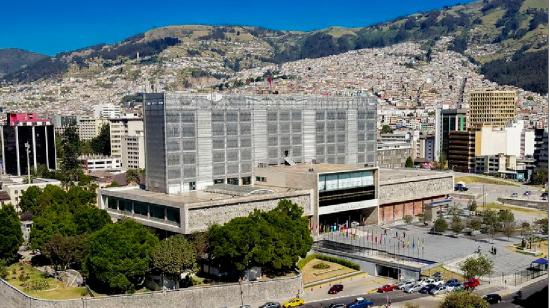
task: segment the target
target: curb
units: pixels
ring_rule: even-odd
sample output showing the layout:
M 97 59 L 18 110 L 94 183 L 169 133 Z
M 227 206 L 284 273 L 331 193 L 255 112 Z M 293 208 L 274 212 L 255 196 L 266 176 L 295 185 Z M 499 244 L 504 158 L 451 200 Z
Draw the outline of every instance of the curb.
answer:
M 307 284 L 304 285 L 304 289 L 307 288 L 314 287 L 328 283 L 336 281 L 342 279 L 346 279 L 352 277 L 358 276 L 364 274 L 368 275 L 369 274 L 359 271 L 357 271 L 339 276 L 318 281 Z

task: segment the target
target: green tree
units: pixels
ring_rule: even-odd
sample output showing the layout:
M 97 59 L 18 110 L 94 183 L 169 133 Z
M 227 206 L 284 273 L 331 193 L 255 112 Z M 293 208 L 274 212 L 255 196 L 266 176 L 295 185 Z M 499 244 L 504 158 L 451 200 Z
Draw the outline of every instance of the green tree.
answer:
M 541 233 L 545 235 L 548 235 L 548 231 L 549 223 L 548 218 L 541 218 L 543 219 L 536 220 L 535 223 L 538 227 Z
M 464 228 L 464 225 L 460 217 L 461 216 L 456 215 L 452 217 L 450 228 L 451 226 L 451 230 L 457 234 L 460 234 Z
M 63 156 L 61 163 L 61 170 L 69 180 L 77 180 L 77 171 L 80 170 L 80 164 L 78 158 L 80 154 L 80 142 L 79 137 L 77 133 L 77 129 L 75 125 L 69 125 L 65 130 L 62 136 L 61 141 Z
M 447 221 L 442 217 L 439 217 L 439 218 L 435 220 L 434 224 L 434 228 L 433 226 L 435 232 L 442 233 L 448 230 L 448 225 Z
M 530 235 L 531 231 L 531 224 L 529 222 L 523 221 L 521 225 L 521 235 L 522 237 L 528 235 L 526 236 Z
M 481 220 L 477 218 L 474 218 L 470 220 L 468 224 L 471 229 L 476 230 L 480 230 L 481 228 L 482 222 Z
M 411 156 L 407 157 L 405 164 L 405 167 L 408 168 L 412 168 L 414 167 L 414 163 L 411 157 L 409 157 Z
M 439 307 L 442 308 L 488 308 L 489 304 L 482 298 L 477 294 L 472 292 L 464 291 L 457 292 L 453 292 L 447 295 L 444 300 Z
M 38 198 L 42 193 L 42 189 L 36 186 L 32 186 L 24 190 L 20 198 L 19 205 L 22 212 L 30 212 L 33 216 L 39 212 L 39 207 Z
M 122 220 L 114 224 L 110 224 L 105 226 L 91 236 L 89 246 L 89 252 L 85 262 L 85 268 L 89 278 L 89 282 L 98 289 L 110 294 L 122 292 L 133 292 L 143 280 L 149 268 L 150 258 L 151 252 L 158 242 L 158 238 L 145 227 L 131 220 Z
M 393 133 L 393 129 L 388 125 L 383 125 L 381 131 L 382 134 Z
M 469 257 L 460 264 L 460 269 L 464 274 L 465 278 L 471 278 L 483 276 L 491 274 L 493 270 L 494 264 L 492 260 L 483 255 L 475 257 Z
M 253 266 L 262 266 L 267 272 L 282 273 L 292 270 L 300 257 L 304 257 L 310 249 L 313 242 L 310 234 L 308 220 L 302 217 L 303 211 L 298 205 L 287 200 L 280 200 L 276 209 L 267 212 L 255 211 L 247 217 L 234 218 L 223 226 L 217 225 L 211 226 L 208 232 L 209 246 L 209 251 L 213 261 L 220 265 L 220 268 L 234 277 L 239 276 L 244 270 Z
M 30 240 L 30 247 L 33 249 L 42 249 L 45 243 L 50 241 L 54 235 L 58 234 L 66 236 L 77 235 L 77 225 L 74 223 L 72 213 L 64 206 L 50 206 L 39 215 L 38 215 L 33 218 L 33 225 L 31 229 Z
M 498 229 L 499 223 L 499 217 L 497 212 L 493 210 L 489 209 L 485 210 L 481 213 L 483 225 L 484 223 L 487 227 L 487 230 L 490 235 L 494 237 Z
M 151 252 L 151 257 L 153 268 L 157 269 L 163 274 L 179 282 L 178 276 L 185 271 L 196 272 L 198 268 L 196 260 L 196 253 L 195 248 L 192 243 L 187 240 L 183 235 L 175 235 L 159 242 Z
M 477 209 L 477 202 L 475 200 L 471 200 L 468 204 L 468 210 L 471 212 L 475 212 Z
M 107 155 L 111 155 L 110 140 L 110 128 L 109 124 L 104 124 L 101 128 L 99 133 L 96 137 L 91 140 L 91 147 L 93 152 L 97 154 Z
M 538 168 L 534 170 L 531 180 L 531 184 L 538 185 L 542 185 L 548 183 L 548 170 L 543 168 Z
M 10 204 L 0 207 L 0 259 L 10 259 L 14 257 L 23 242 L 23 240 L 20 222 L 14 207 Z
M 131 183 L 140 184 L 140 175 L 139 170 L 135 169 L 128 169 L 126 173 L 126 179 L 129 184 Z
M 106 225 L 113 223 L 108 213 L 104 210 L 96 207 L 90 206 L 80 206 L 75 210 L 73 219 L 77 227 L 77 233 L 81 234 L 94 232 L 101 229 Z
M 41 251 L 50 261 L 54 266 L 56 270 L 65 270 L 72 266 L 70 265 L 77 263 L 79 266 L 83 260 L 87 250 L 87 236 L 83 235 L 77 236 L 64 236 L 60 234 L 56 234 L 51 237 L 51 239 L 44 244 Z
M 413 216 L 409 215 L 405 215 L 404 217 L 403 215 L 403 219 L 406 224 L 410 224 L 413 220 Z

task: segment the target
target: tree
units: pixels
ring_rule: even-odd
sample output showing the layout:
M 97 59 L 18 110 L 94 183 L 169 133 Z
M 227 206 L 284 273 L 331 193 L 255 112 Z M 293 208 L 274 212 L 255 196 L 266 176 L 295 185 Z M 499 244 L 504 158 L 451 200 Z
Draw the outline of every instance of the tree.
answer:
M 446 221 L 443 217 L 439 217 L 439 218 L 435 220 L 434 224 L 434 228 L 433 226 L 435 232 L 441 233 L 445 232 L 448 228 L 448 225 Z
M 131 183 L 140 184 L 140 175 L 139 170 L 135 169 L 128 169 L 126 173 L 126 179 L 129 185 Z
M 303 211 L 298 205 L 287 200 L 280 200 L 276 209 L 266 212 L 256 210 L 247 217 L 234 218 L 223 226 L 217 225 L 211 226 L 208 232 L 209 250 L 212 260 L 219 265 L 221 269 L 235 278 L 242 274 L 244 270 L 253 266 L 262 266 L 267 272 L 282 273 L 292 270 L 300 257 L 304 257 L 310 249 L 313 242 L 310 234 L 308 220 L 302 216 Z
M 530 235 L 531 231 L 531 226 L 529 222 L 524 221 L 521 225 L 521 235 L 522 237 L 526 235 Z
M 56 270 L 65 270 L 71 266 L 71 264 L 76 263 L 80 264 L 83 260 L 87 249 L 87 236 L 64 236 L 60 234 L 54 234 L 49 241 L 44 244 L 42 252 L 52 263 Z
M 475 212 L 477 208 L 477 204 L 476 200 L 471 200 L 468 205 L 468 210 L 471 212 Z
M 383 125 L 381 130 L 381 134 L 393 133 L 393 129 L 388 125 Z
M 481 220 L 477 218 L 474 218 L 469 221 L 469 227 L 474 230 L 480 230 L 481 228 L 482 222 Z
M 42 189 L 36 186 L 31 186 L 25 190 L 20 197 L 19 206 L 22 212 L 29 212 L 34 215 L 38 213 L 39 211 L 38 197 L 42 194 Z
M 99 134 L 91 140 L 90 144 L 93 152 L 97 154 L 107 155 L 111 155 L 110 140 L 110 128 L 109 124 L 104 124 L 101 128 Z
M 464 307 L 473 308 L 488 308 L 489 304 L 482 298 L 477 294 L 472 292 L 464 291 L 459 291 L 457 292 L 453 292 L 447 295 L 446 296 L 444 302 L 438 307 L 443 308 L 466 308 Z
M 410 224 L 413 220 L 413 216 L 409 215 L 405 215 L 404 217 L 403 215 L 403 219 L 406 224 Z
M 88 274 L 89 280 L 96 288 L 110 294 L 122 292 L 131 292 L 135 291 L 138 285 L 143 282 L 145 275 L 149 269 L 150 258 L 151 252 L 158 242 L 158 238 L 145 227 L 131 220 L 122 220 L 114 224 L 110 224 L 105 226 L 100 230 L 91 235 L 89 246 L 89 252 L 85 262 L 85 268 Z
M 460 269 L 464 274 L 465 278 L 471 278 L 483 276 L 491 274 L 493 270 L 494 264 L 492 260 L 483 255 L 475 257 L 469 257 L 460 264 Z
M 481 214 L 483 223 L 487 226 L 487 230 L 489 234 L 494 237 L 498 229 L 499 221 L 499 217 L 497 212 L 493 210 L 487 209 L 488 210 L 484 210 Z
M 531 180 L 531 183 L 535 185 L 542 185 L 548 183 L 548 169 L 538 168 L 534 170 Z
M 510 210 L 506 209 L 504 210 L 500 210 L 498 214 L 499 220 L 502 224 L 502 230 L 505 235 L 509 238 L 515 231 L 515 219 L 514 215 Z
M 407 157 L 405 164 L 405 167 L 408 168 L 412 168 L 414 167 L 414 163 L 411 157 L 409 157 L 411 156 Z
M 68 236 L 76 235 L 77 231 L 77 226 L 74 222 L 71 212 L 64 206 L 51 206 L 42 213 L 34 217 L 30 235 L 30 247 L 33 249 L 42 249 L 45 243 L 49 242 L 54 235 L 58 234 Z
M 535 221 L 535 222 L 539 229 L 542 234 L 547 235 L 548 235 L 548 227 L 549 221 L 548 223 L 548 218 L 543 218 L 541 219 Z
M 451 224 L 451 228 L 456 234 L 460 234 L 464 228 L 464 225 L 460 217 L 461 216 L 456 215 L 452 217 Z
M 179 282 L 178 276 L 185 271 L 193 272 L 197 271 L 196 252 L 194 246 L 182 235 L 175 235 L 159 242 L 151 252 L 151 259 L 153 267 L 158 270 L 163 274 Z
M 72 180 L 76 180 L 76 171 L 80 169 L 80 166 L 78 158 L 80 154 L 80 144 L 79 137 L 77 133 L 77 129 L 75 125 L 70 125 L 65 129 L 61 139 L 63 156 L 61 164 L 61 168 L 62 172 L 66 175 L 66 177 Z
M 77 234 L 91 233 L 101 229 L 106 225 L 112 223 L 112 221 L 109 215 L 105 210 L 92 206 L 85 205 L 79 207 L 75 210 L 73 219 L 77 227 Z
M 10 259 L 14 257 L 23 242 L 23 240 L 20 222 L 14 207 L 10 204 L 0 207 L 0 259 Z

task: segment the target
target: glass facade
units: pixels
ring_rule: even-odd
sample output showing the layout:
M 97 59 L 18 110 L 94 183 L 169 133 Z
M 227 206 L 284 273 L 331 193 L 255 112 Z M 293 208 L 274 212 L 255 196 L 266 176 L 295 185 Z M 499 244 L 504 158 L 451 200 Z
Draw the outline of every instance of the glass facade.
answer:
M 124 213 L 125 215 L 134 216 L 142 216 L 150 219 L 159 220 L 180 226 L 180 208 L 169 207 L 161 205 L 153 204 L 146 202 L 125 199 L 109 196 L 104 196 L 103 199 L 109 209 L 113 210 L 117 210 Z

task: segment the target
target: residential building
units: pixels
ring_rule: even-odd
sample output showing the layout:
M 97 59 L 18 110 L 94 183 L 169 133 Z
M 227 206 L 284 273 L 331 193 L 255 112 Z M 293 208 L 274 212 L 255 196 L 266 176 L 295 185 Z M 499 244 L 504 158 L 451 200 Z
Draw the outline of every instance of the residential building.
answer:
M 2 127 L 1 139 L 2 147 L 2 154 L 4 166 L 4 173 L 18 176 L 28 174 L 28 166 L 33 170 L 37 169 L 38 165 L 43 165 L 53 171 L 56 167 L 55 135 L 54 128 L 49 119 L 40 118 L 34 113 L 8 113 L 6 122 Z
M 109 123 L 108 120 L 86 116 L 81 116 L 78 120 L 78 132 L 80 140 L 90 140 L 98 136 L 103 126 L 104 125 Z
M 17 212 L 20 212 L 21 210 L 18 205 L 19 205 L 20 199 L 24 191 L 25 191 L 30 187 L 35 186 L 44 189 L 47 185 L 61 186 L 61 182 L 59 180 L 42 178 L 34 178 L 31 183 L 25 183 L 26 177 L 4 176 L 0 178 L 0 188 L 9 195 L 10 200 L 8 201 L 15 206 Z
M 417 143 L 417 154 L 415 158 L 421 158 L 429 162 L 434 161 L 435 159 L 435 136 L 430 134 L 421 133 L 419 136 Z
M 451 131 L 449 134 L 448 157 L 448 168 L 454 171 L 465 172 L 475 172 L 476 131 L 471 129 L 465 131 Z
M 138 131 L 143 133 L 144 127 L 144 123 L 142 118 L 134 114 L 127 114 L 122 117 L 109 119 L 110 134 L 111 152 L 111 157 L 122 159 L 122 140 L 124 136 L 136 136 Z M 156 159 L 152 153 L 152 159 Z
M 381 142 L 377 144 L 377 165 L 381 168 L 401 168 L 405 167 L 406 159 L 413 156 L 413 150 L 410 142 L 401 142 L 396 141 L 392 142 Z
M 434 155 L 434 160 L 439 162 L 441 154 L 444 160 L 448 160 L 449 134 L 452 131 L 466 131 L 468 126 L 467 119 L 467 109 L 437 109 L 436 114 L 435 133 L 434 140 L 435 144 Z
M 129 169 L 145 169 L 145 150 L 144 131 L 136 131 L 136 135 L 126 135 L 122 136 L 121 145 L 122 146 L 121 150 L 122 158 L 121 157 L 122 170 L 125 171 Z
M 103 119 L 117 118 L 121 116 L 122 115 L 122 111 L 121 107 L 113 104 L 102 104 L 94 106 L 94 118 L 105 118 Z
M 81 164 L 82 168 L 86 173 L 97 171 L 121 171 L 121 163 L 120 159 L 108 156 L 100 155 L 84 155 L 79 157 L 79 160 Z
M 54 115 L 52 119 L 52 123 L 54 127 L 56 133 L 60 135 L 64 133 L 65 129 L 70 126 L 74 126 L 77 127 L 78 123 L 78 118 L 80 117 L 73 115 Z
M 517 91 L 493 90 L 481 90 L 479 91 L 471 91 L 469 95 L 469 109 L 468 113 L 469 117 L 469 123 L 471 127 L 481 127 L 485 125 L 488 125 L 496 127 L 505 127 L 510 121 L 514 119 L 516 113 Z
M 297 162 L 308 162 L 376 165 L 376 98 L 371 96 L 341 96 L 335 97 L 286 95 L 252 96 L 211 94 L 207 95 L 197 95 L 177 93 L 144 94 L 146 188 L 150 190 L 173 194 L 202 188 L 215 184 L 249 184 L 253 176 L 253 166 L 265 165 L 293 164 Z
M 533 158 L 535 159 L 535 163 L 537 168 L 548 169 L 548 150 L 549 152 L 548 143 L 548 129 L 535 129 L 535 140 L 534 153 Z

